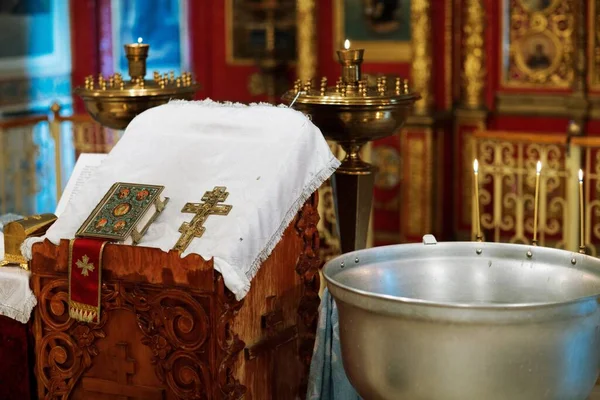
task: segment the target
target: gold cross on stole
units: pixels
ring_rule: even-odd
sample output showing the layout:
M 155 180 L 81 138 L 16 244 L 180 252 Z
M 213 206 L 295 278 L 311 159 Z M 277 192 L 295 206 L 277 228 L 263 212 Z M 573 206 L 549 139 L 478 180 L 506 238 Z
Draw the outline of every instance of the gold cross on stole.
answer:
M 195 214 L 190 222 L 184 222 L 178 230 L 182 234 L 173 249 L 181 253 L 186 249 L 194 238 L 200 238 L 206 230 L 203 224 L 210 215 L 220 215 L 227 216 L 232 207 L 231 205 L 217 204 L 226 200 L 229 194 L 226 190 L 226 187 L 220 187 L 216 186 L 212 191 L 206 191 L 201 200 L 204 203 L 186 203 L 182 210 L 183 213 L 191 213 Z
M 85 254 L 80 261 L 79 259 L 76 263 L 77 267 L 81 269 L 81 275 L 85 276 L 89 276 L 89 271 L 94 271 L 94 265 L 91 263 L 89 263 L 89 257 Z

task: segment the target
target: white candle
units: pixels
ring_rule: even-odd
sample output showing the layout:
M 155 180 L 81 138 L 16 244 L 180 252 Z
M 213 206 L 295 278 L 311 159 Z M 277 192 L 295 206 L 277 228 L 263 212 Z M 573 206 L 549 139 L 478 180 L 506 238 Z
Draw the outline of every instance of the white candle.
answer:
M 578 175 L 579 181 L 579 186 L 580 208 L 580 251 L 583 252 L 585 251 L 584 226 L 584 207 L 583 184 L 583 172 L 581 168 Z
M 481 235 L 480 220 L 479 203 L 479 199 L 478 176 L 478 167 L 479 167 L 477 158 L 473 161 L 474 179 L 474 183 L 475 197 L 474 201 L 476 222 L 477 236 L 477 240 L 481 240 L 482 236 Z
M 542 165 L 540 160 L 538 161 L 536 167 L 536 180 L 535 185 L 534 208 L 534 215 L 533 238 L 533 243 L 536 244 L 537 242 L 537 238 L 538 216 L 539 190 L 540 177 Z

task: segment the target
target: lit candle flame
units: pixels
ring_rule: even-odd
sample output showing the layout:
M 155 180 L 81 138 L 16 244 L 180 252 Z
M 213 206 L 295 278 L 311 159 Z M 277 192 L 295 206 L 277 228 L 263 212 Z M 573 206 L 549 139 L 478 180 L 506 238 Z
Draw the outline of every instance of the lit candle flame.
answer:
M 140 44 L 143 42 L 143 38 L 142 37 L 138 37 L 137 41 L 139 45 Z
M 478 172 L 478 170 L 479 164 L 478 166 L 478 161 L 476 158 L 473 163 L 473 169 L 475 174 L 479 173 Z
M 541 173 L 542 165 L 541 161 L 538 160 L 536 168 L 536 171 L 538 175 Z
M 583 172 L 581 168 L 579 171 L 578 177 L 579 175 L 579 182 L 583 182 Z
M 344 47 L 347 51 L 350 47 L 350 42 L 347 38 L 344 43 Z

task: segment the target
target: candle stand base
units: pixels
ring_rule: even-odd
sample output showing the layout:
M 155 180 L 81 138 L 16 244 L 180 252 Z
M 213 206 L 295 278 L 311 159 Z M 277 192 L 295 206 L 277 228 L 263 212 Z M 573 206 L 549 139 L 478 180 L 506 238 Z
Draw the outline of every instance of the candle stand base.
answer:
M 351 161 L 347 158 L 333 175 L 332 186 L 335 202 L 335 207 L 338 231 L 341 243 L 341 251 L 345 253 L 366 248 L 368 231 L 373 195 L 375 167 L 359 159 L 355 159 Z

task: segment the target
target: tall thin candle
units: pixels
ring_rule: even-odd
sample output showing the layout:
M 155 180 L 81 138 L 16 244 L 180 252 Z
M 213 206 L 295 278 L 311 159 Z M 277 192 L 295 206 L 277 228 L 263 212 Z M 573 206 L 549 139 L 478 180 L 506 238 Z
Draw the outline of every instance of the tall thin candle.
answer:
M 584 207 L 583 184 L 583 172 L 580 168 L 578 177 L 579 179 L 579 195 L 580 205 L 579 203 L 580 209 L 580 244 L 579 253 L 585 253 L 585 249 L 584 226 Z
M 481 241 L 482 239 L 480 221 L 479 198 L 479 193 L 478 170 L 479 166 L 476 158 L 473 163 L 474 177 L 474 186 L 475 196 L 474 200 L 475 212 L 477 236 L 476 237 L 477 241 Z
M 533 244 L 536 245 L 537 243 L 537 239 L 538 217 L 539 191 L 539 187 L 541 170 L 542 166 L 541 161 L 538 161 L 536 167 L 536 180 L 535 185 L 534 208 L 534 215 L 533 238 Z

